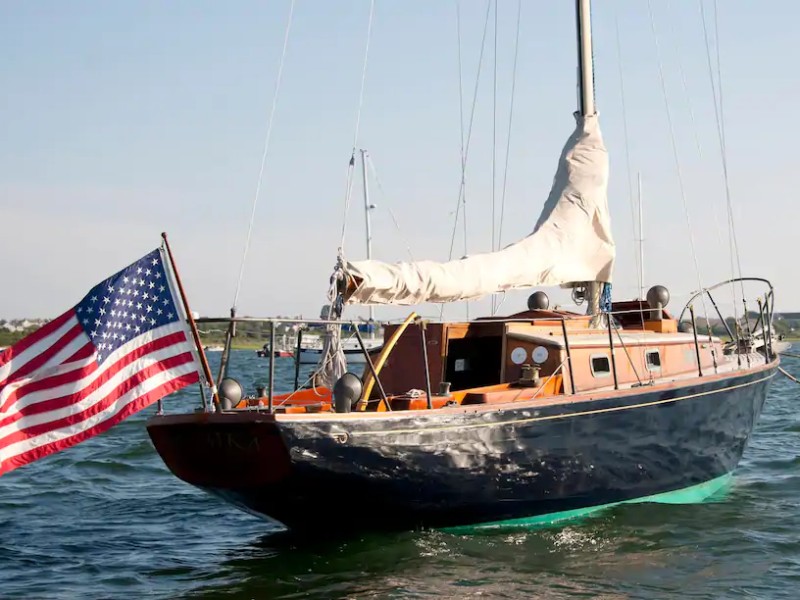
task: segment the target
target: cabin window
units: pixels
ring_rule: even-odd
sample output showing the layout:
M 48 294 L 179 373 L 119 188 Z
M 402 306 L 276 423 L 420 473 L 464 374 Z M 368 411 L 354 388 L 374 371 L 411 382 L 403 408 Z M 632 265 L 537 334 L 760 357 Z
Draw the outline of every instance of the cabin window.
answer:
M 656 371 L 661 369 L 661 362 L 659 350 L 647 350 L 645 353 L 647 369 L 651 371 Z
M 608 356 L 604 355 L 595 355 L 591 357 L 591 370 L 594 377 L 602 377 L 610 375 L 610 362 Z

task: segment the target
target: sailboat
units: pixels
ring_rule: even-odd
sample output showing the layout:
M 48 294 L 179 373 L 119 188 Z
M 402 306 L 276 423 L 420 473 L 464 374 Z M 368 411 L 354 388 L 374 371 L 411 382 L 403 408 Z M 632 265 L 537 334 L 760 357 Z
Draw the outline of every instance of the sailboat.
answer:
M 643 299 L 613 302 L 609 295 L 615 255 L 607 198 L 608 158 L 595 109 L 589 0 L 576 0 L 580 100 L 573 129 L 560 156 L 552 187 L 533 233 L 503 249 L 448 262 L 421 261 L 390 264 L 372 260 L 339 262 L 333 281 L 330 316 L 318 322 L 329 328 L 328 364 L 310 388 L 299 385 L 285 394 L 274 391 L 272 371 L 268 391 L 253 398 L 230 376 L 218 380 L 216 397 L 205 410 L 153 416 L 146 427 L 157 451 L 175 476 L 246 511 L 277 521 L 292 530 L 442 528 L 456 532 L 558 522 L 621 503 L 702 501 L 728 483 L 740 460 L 780 364 L 771 347 L 774 293 L 768 281 L 759 304 L 762 343 L 757 345 L 748 326 L 732 331 L 730 342 L 699 331 L 691 303 L 680 320 L 668 309 L 670 293 L 663 285 L 652 286 Z M 507 316 L 491 316 L 458 322 L 428 322 L 411 312 L 403 322 L 386 326 L 380 355 L 366 358 L 362 372 L 346 372 L 336 331 L 345 322 L 340 311 L 353 304 L 414 305 L 427 302 L 447 303 L 479 298 L 507 290 L 550 287 L 567 287 L 588 306 L 585 314 L 553 308 L 541 288 L 530 295 L 526 309 Z

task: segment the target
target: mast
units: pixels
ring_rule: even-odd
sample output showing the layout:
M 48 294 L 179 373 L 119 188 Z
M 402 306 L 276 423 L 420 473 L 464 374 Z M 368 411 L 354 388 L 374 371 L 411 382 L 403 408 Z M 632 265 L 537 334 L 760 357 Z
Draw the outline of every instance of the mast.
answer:
M 594 80 L 591 23 L 591 0 L 576 0 L 576 8 L 578 43 L 578 66 L 579 110 L 582 116 L 595 115 Z
M 366 160 L 367 156 L 367 152 L 364 148 L 359 151 L 361 155 L 363 187 L 364 207 L 366 234 L 366 254 L 367 260 L 371 260 L 371 244 L 372 240 L 370 214 L 371 209 L 376 208 L 369 201 L 369 197 Z M 369 319 L 371 327 L 374 327 L 374 308 L 371 304 L 369 307 Z M 370 337 L 374 337 L 374 332 L 370 331 Z
M 595 115 L 595 98 L 591 22 L 591 0 L 576 0 L 576 11 L 578 54 L 578 109 L 581 116 L 585 117 Z M 601 313 L 601 297 L 605 286 L 600 281 L 585 282 L 585 289 L 587 304 L 587 314 L 593 316 L 589 327 L 602 327 L 602 320 L 598 317 Z

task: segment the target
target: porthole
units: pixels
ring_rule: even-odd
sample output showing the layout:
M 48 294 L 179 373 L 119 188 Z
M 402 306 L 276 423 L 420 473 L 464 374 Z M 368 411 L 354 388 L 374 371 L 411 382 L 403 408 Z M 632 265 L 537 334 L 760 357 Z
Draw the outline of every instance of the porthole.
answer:
M 646 365 L 648 370 L 653 371 L 657 371 L 661 369 L 661 363 L 660 354 L 659 350 L 647 350 L 645 353 Z
M 610 367 L 610 361 L 608 355 L 595 355 L 591 357 L 591 369 L 593 376 L 600 377 L 609 376 L 611 372 Z

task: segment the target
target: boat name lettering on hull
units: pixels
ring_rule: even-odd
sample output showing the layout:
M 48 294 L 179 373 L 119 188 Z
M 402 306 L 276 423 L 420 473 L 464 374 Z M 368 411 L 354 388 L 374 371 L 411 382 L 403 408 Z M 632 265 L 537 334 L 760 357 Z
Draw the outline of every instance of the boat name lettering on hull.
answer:
M 209 447 L 224 451 L 231 451 L 257 453 L 261 450 L 259 438 L 251 433 L 237 432 L 214 432 L 208 434 L 208 443 Z

